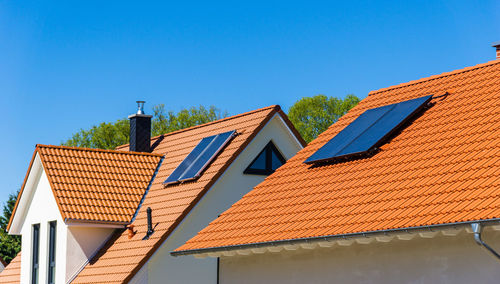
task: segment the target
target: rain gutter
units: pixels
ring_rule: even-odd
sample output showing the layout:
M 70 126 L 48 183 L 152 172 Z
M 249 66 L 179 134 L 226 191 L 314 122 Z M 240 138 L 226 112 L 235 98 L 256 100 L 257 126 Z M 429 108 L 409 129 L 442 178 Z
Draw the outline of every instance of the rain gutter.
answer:
M 480 223 L 472 223 L 471 226 L 474 233 L 474 238 L 477 244 L 484 248 L 485 249 L 495 257 L 498 259 L 496 260 L 500 260 L 500 254 L 482 240 L 481 235 L 482 231 L 482 227 Z
M 291 239 L 275 241 L 236 245 L 221 247 L 215 247 L 199 249 L 178 251 L 169 252 L 173 256 L 192 255 L 216 252 L 220 252 L 250 249 L 269 247 L 287 245 L 294 245 L 312 243 L 327 241 L 334 241 L 359 237 L 374 237 L 402 233 L 413 234 L 427 232 L 437 232 L 438 230 L 453 229 L 467 225 L 475 224 L 490 225 L 500 225 L 500 218 L 495 218 L 493 219 L 469 221 L 443 224 L 393 229 L 375 231 L 371 231 L 360 233 L 354 233 L 316 237 Z

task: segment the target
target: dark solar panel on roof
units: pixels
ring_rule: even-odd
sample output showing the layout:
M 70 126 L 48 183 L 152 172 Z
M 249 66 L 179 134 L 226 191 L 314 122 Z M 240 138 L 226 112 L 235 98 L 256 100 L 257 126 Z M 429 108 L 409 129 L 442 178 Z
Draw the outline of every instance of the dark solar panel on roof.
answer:
M 231 139 L 231 138 L 235 136 L 235 130 L 203 138 L 199 143 L 163 183 L 170 184 L 198 178 L 204 170 L 213 159 Z
M 368 110 L 363 113 L 305 161 L 307 163 L 321 162 L 366 153 L 381 143 L 416 113 L 433 97 L 431 95 L 394 104 L 384 106 Z

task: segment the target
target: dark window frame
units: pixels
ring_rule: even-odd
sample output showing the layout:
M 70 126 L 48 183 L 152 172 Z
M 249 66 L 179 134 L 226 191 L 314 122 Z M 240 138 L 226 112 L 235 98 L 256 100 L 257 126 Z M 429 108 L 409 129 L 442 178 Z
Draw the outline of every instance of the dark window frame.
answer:
M 32 250 L 31 255 L 32 253 L 31 262 L 31 284 L 38 284 L 39 270 L 40 239 L 40 224 L 33 224 L 32 227 Z
M 50 284 L 54 284 L 55 282 L 55 276 L 56 254 L 56 247 L 57 225 L 57 221 L 50 221 L 49 224 L 48 228 L 49 232 L 49 240 L 47 270 L 47 283 Z
M 261 175 L 268 175 L 273 174 L 275 170 L 272 169 L 272 153 L 275 152 L 277 157 L 280 161 L 282 164 L 286 163 L 286 159 L 284 157 L 272 141 L 269 141 L 269 142 L 264 148 L 252 161 L 249 165 L 244 171 L 244 174 Z M 265 160 L 266 168 L 264 169 L 259 169 L 251 168 L 252 166 L 255 162 L 265 151 L 266 157 L 266 162 Z

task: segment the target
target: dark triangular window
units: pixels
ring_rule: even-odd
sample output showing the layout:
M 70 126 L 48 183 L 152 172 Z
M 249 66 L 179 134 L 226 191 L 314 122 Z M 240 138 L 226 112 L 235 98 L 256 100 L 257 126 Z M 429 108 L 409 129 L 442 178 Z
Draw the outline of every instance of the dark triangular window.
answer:
M 278 168 L 286 162 L 286 160 L 273 143 L 270 141 L 265 147 L 258 155 L 250 164 L 244 172 L 245 174 L 266 175 L 270 175 Z

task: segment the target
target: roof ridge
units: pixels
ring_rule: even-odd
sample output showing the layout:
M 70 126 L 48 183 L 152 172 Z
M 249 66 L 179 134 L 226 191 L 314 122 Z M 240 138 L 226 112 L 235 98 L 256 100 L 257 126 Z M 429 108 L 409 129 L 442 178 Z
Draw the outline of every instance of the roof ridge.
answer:
M 116 150 L 110 149 L 101 149 L 82 147 L 67 146 L 59 145 L 54 145 L 36 144 L 36 149 L 41 148 L 52 148 L 63 149 L 72 150 L 85 151 L 100 152 L 116 154 L 122 154 L 139 155 L 152 156 L 159 157 L 163 156 L 161 154 L 149 153 L 145 152 L 123 151 Z
M 374 95 L 392 90 L 406 87 L 438 79 L 445 77 L 459 74 L 475 70 L 497 64 L 500 64 L 500 59 L 490 61 L 483 63 L 478 64 L 471 66 L 465 67 L 463 68 L 441 73 L 442 74 L 433 75 L 415 80 L 413 80 L 388 87 L 375 90 L 369 92 L 368 96 Z
M 275 108 L 276 110 L 277 111 L 281 109 L 280 105 L 275 104 L 277 105 L 273 105 L 254 110 L 235 115 L 223 118 L 213 121 L 198 125 L 197 125 L 182 129 L 159 135 L 155 136 L 150 139 L 156 139 L 162 136 L 168 136 L 183 132 L 192 130 L 192 129 L 204 127 L 209 125 L 223 122 L 229 120 L 252 114 L 270 109 Z
M 224 122 L 228 120 L 235 119 L 244 116 L 253 114 L 259 112 L 271 109 L 275 109 L 275 111 L 277 111 L 281 110 L 281 106 L 277 104 L 269 106 L 250 111 L 231 116 L 223 118 L 213 121 L 185 128 L 152 137 L 151 136 L 151 141 L 158 139 L 161 137 L 164 137 L 169 136 L 199 128 L 218 123 Z M 121 149 L 126 147 L 130 144 L 124 144 L 116 147 L 116 149 Z

